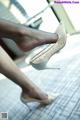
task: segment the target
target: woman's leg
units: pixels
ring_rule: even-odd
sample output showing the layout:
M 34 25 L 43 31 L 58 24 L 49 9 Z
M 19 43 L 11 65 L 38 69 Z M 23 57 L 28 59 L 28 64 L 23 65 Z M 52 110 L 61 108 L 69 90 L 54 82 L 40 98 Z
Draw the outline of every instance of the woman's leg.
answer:
M 14 82 L 21 87 L 23 92 L 27 94 L 31 97 L 41 100 L 45 100 L 44 99 L 48 100 L 48 98 L 47 94 L 46 94 L 39 88 L 31 81 L 29 80 L 25 74 L 20 71 L 20 70 L 8 55 L 3 49 L 4 48 L 0 47 L 0 73 L 1 73 Z
M 15 41 L 13 42 L 16 42 L 19 47 L 24 51 L 28 51 L 36 47 L 41 45 L 46 44 L 56 43 L 58 39 L 58 35 L 55 33 L 51 33 L 38 30 L 23 26 L 24 25 L 14 23 L 3 19 L 0 19 L 0 37 L 9 38 L 13 40 Z

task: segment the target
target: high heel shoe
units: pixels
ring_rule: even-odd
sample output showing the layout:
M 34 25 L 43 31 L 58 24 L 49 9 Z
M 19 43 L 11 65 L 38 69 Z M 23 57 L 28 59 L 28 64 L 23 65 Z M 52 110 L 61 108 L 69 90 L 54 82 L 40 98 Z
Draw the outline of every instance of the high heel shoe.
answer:
M 38 70 L 51 69 L 55 69 L 59 70 L 61 68 L 57 67 L 48 67 L 47 65 L 49 58 L 48 60 L 47 56 L 46 52 L 47 54 L 52 47 L 52 45 L 49 45 L 46 51 L 46 49 L 45 49 L 42 51 L 38 53 L 38 54 L 31 58 L 29 64 L 33 66 L 31 67 L 33 67 Z M 44 57 L 44 59 L 41 58 Z M 54 47 L 55 49 L 55 46 Z M 40 59 L 41 59 L 41 60 L 40 61 Z
M 46 67 L 46 65 L 49 60 L 52 56 L 54 54 L 58 52 L 65 46 L 67 37 L 65 30 L 62 24 L 60 24 L 55 33 L 59 34 L 58 35 L 58 39 L 57 43 L 49 45 L 49 47 L 42 51 L 38 53 L 38 54 L 31 58 L 30 63 L 33 67 L 39 70 L 45 69 Z M 55 68 L 58 69 L 60 68 Z M 55 69 L 54 67 L 53 69 Z
M 50 104 L 60 95 L 58 94 L 51 94 L 49 95 L 48 93 L 48 99 L 46 100 L 40 100 L 33 98 L 32 98 L 27 95 L 25 96 L 26 95 L 22 93 L 21 96 L 21 98 L 20 98 L 23 103 L 28 106 L 29 110 L 30 109 L 28 105 L 27 104 L 27 103 L 36 102 L 40 103 L 41 106 L 44 105 L 42 106 Z

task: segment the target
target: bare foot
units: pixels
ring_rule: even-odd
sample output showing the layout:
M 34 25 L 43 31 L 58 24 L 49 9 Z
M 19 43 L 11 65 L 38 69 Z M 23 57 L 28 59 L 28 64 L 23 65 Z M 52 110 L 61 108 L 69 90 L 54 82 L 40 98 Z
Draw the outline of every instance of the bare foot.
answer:
M 55 33 L 50 33 L 38 30 L 32 29 L 28 27 L 22 27 L 20 30 L 20 34 L 17 38 L 16 42 L 17 44 L 20 48 L 21 49 L 24 51 L 28 51 L 38 46 L 46 44 L 56 43 L 58 39 L 58 35 Z

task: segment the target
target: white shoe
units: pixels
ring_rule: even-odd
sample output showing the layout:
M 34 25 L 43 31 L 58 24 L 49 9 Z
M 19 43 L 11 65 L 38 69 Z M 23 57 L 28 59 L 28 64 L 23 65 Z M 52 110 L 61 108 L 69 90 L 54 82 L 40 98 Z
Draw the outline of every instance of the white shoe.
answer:
M 47 105 L 52 103 L 59 95 L 57 94 L 53 94 L 55 93 L 51 94 L 48 94 L 48 99 L 46 100 L 47 99 L 43 100 L 39 100 L 34 98 L 32 98 L 22 93 L 21 96 L 21 101 L 26 105 L 28 104 L 26 103 L 36 102 L 40 103 L 42 105 Z
M 67 37 L 65 30 L 62 24 L 60 24 L 56 31 L 56 32 L 58 36 L 58 41 L 54 44 L 50 44 L 49 47 L 44 50 L 40 52 L 36 55 L 30 60 L 30 64 L 35 68 L 40 70 L 41 69 L 45 69 L 46 67 L 46 65 L 48 61 L 52 56 L 53 55 L 58 52 L 65 46 Z

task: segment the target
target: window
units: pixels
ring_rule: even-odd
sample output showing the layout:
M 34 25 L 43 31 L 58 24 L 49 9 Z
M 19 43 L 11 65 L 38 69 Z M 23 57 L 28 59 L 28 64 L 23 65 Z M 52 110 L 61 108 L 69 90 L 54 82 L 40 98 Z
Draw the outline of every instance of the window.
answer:
M 78 4 L 65 4 L 63 5 L 72 23 L 75 29 L 76 30 L 80 30 L 80 3 Z
M 29 17 L 32 17 L 41 11 L 45 8 L 46 8 L 47 5 L 48 7 L 48 2 L 45 0 L 29 0 L 28 2 L 25 0 L 17 0 L 24 8 L 27 13 Z M 49 32 L 54 32 L 56 29 L 58 25 L 59 24 L 57 19 L 55 15 L 53 13 L 51 9 L 52 8 L 47 8 L 41 15 L 43 21 L 39 29 Z

